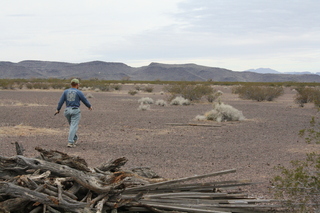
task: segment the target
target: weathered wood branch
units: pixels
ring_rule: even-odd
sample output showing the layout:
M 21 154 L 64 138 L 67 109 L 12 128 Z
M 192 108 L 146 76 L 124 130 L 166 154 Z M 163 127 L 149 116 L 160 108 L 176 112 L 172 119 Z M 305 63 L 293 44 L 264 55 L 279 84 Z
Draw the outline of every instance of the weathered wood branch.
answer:
M 73 157 L 58 151 L 48 151 L 38 147 L 37 149 L 40 153 L 40 158 L 29 158 L 22 155 L 11 157 L 0 156 L 0 212 L 23 212 L 26 207 L 30 213 L 38 213 L 47 211 L 55 213 L 62 212 L 84 212 L 88 213 L 109 211 L 113 213 L 120 212 L 146 212 L 169 213 L 194 212 L 198 213 L 213 212 L 263 212 L 270 209 L 280 207 L 272 204 L 273 200 L 260 200 L 252 198 L 240 191 L 234 192 L 223 191 L 224 189 L 256 184 L 246 180 L 231 180 L 207 182 L 203 183 L 202 179 L 236 172 L 235 168 L 227 170 L 172 180 L 167 180 L 159 176 L 147 167 L 134 168 L 124 171 L 120 169 L 127 161 L 126 157 L 111 160 L 93 169 L 89 168 L 84 159 Z M 16 153 L 23 154 L 23 148 L 19 148 Z
M 3 194 L 9 195 L 14 197 L 26 199 L 36 202 L 42 203 L 51 206 L 65 209 L 73 212 L 77 212 L 85 207 L 88 204 L 79 202 L 73 203 L 69 203 L 63 200 L 59 201 L 57 197 L 48 196 L 47 194 L 28 189 L 28 188 L 21 187 L 11 183 L 4 182 L 0 182 L 0 193 Z

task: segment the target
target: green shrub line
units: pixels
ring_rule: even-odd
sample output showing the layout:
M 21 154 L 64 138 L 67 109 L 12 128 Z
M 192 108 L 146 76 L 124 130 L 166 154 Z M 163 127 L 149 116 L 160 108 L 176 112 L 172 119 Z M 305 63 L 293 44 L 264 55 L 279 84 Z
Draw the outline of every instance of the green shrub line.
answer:
M 153 81 L 148 81 L 118 80 L 114 80 L 84 79 L 80 78 L 82 87 L 93 87 L 98 85 L 107 86 L 105 85 L 124 84 L 143 84 L 154 85 L 158 84 L 167 85 L 177 85 L 181 84 L 198 85 L 206 85 L 235 86 L 246 85 L 255 86 L 272 86 L 295 87 L 304 87 L 302 86 L 315 87 L 320 86 L 320 83 L 312 82 L 226 82 L 204 81 L 159 81 L 161 80 Z M 22 88 L 21 85 L 25 85 L 28 83 L 34 84 L 35 83 L 39 83 L 48 84 L 48 86 L 53 88 L 62 89 L 67 86 L 72 78 L 68 79 L 48 78 L 49 79 L 35 78 L 30 79 L 0 79 L 0 88 L 5 89 Z
M 240 98 L 245 99 L 247 99 L 259 101 L 272 101 L 276 98 L 280 96 L 284 93 L 284 90 L 282 86 L 260 86 L 244 85 L 240 85 L 242 86 L 237 86 L 233 87 L 232 92 L 232 93 L 237 94 L 238 94 Z
M 301 106 L 302 107 L 307 103 L 314 103 L 315 106 L 319 108 L 320 106 L 320 87 L 311 87 L 301 86 L 294 89 L 298 92 L 297 93 L 295 97 L 295 102 Z

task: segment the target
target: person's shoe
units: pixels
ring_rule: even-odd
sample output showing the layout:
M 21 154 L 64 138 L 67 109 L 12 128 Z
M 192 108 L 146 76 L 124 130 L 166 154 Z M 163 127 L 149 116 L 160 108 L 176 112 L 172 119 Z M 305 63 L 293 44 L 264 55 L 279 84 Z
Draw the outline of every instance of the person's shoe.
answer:
M 76 147 L 76 145 L 71 143 L 68 143 L 67 147 L 71 148 Z

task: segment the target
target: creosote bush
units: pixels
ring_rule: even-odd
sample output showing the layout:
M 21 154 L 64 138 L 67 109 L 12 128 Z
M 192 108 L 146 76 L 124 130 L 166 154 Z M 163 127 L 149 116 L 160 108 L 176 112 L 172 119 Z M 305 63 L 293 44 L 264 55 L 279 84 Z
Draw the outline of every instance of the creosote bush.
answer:
M 145 87 L 144 86 L 143 91 L 150 93 L 153 92 L 154 88 L 153 86 L 149 85 Z
M 191 104 L 189 100 L 184 98 L 180 96 L 175 98 L 170 102 L 170 105 L 189 105 Z
M 320 91 L 319 87 L 298 87 L 294 89 L 298 92 L 297 93 L 295 96 L 295 102 L 301 106 L 302 107 L 307 103 L 311 103 L 313 102 L 316 107 L 320 107 Z
M 259 101 L 272 101 L 276 98 L 280 96 L 284 93 L 283 87 L 277 86 L 261 86 L 243 85 L 239 85 L 241 86 L 237 86 L 233 87 L 232 91 L 234 94 L 238 94 L 240 98 L 245 99 L 247 99 Z
M 320 156 L 319 152 L 313 152 L 307 154 L 305 160 L 297 160 L 291 161 L 291 167 L 288 168 L 281 165 L 275 168 L 282 173 L 271 180 L 276 198 L 284 199 L 288 200 L 287 205 L 290 211 L 303 213 L 306 212 L 320 212 Z M 299 134 L 301 137 L 305 137 L 306 142 L 309 143 L 320 144 L 320 123 L 315 121 L 314 116 L 310 122 L 310 127 L 307 129 L 301 130 Z
M 164 87 L 163 90 L 171 94 L 170 95 L 169 100 L 172 100 L 177 97 L 180 96 L 191 101 L 196 101 L 201 99 L 202 97 L 214 94 L 215 90 L 209 85 L 199 84 L 196 85 L 184 83 L 180 83 L 180 84 L 169 85 Z
M 245 119 L 242 112 L 229 105 L 223 103 L 219 101 L 220 102 L 217 102 L 213 103 L 213 109 L 207 112 L 203 115 L 199 115 L 194 119 L 199 120 L 211 120 L 219 122 L 228 121 L 240 121 Z
M 128 93 L 129 94 L 133 96 L 137 94 L 139 92 L 136 90 L 129 90 Z

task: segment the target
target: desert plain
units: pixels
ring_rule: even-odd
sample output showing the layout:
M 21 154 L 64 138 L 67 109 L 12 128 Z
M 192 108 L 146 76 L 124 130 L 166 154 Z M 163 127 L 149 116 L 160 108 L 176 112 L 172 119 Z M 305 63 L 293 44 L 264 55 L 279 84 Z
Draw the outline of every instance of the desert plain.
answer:
M 274 168 L 279 165 L 290 166 L 290 161 L 303 159 L 308 152 L 317 151 L 316 145 L 306 144 L 304 139 L 298 135 L 299 131 L 309 127 L 309 122 L 313 116 L 318 117 L 318 111 L 311 103 L 301 107 L 294 102 L 295 91 L 287 86 L 283 95 L 271 102 L 261 102 L 240 99 L 237 94 L 232 94 L 232 86 L 214 86 L 216 90 L 220 90 L 224 94 L 219 98 L 223 103 L 228 104 L 241 111 L 246 119 L 242 121 L 225 122 L 203 121 L 198 121 L 194 118 L 212 109 L 212 104 L 208 102 L 200 102 L 187 106 L 165 106 L 151 105 L 150 110 L 142 111 L 138 109 L 139 105 L 138 100 L 144 97 L 149 97 L 155 101 L 161 99 L 166 100 L 167 95 L 162 93 L 163 85 L 155 85 L 152 93 L 140 92 L 134 96 L 127 94 L 135 85 L 123 85 L 121 91 L 105 92 L 83 91 L 85 95 L 93 96 L 89 100 L 93 106 L 93 111 L 89 111 L 82 103 L 81 107 L 82 115 L 78 131 L 79 139 L 77 147 L 73 148 L 67 148 L 68 125 L 62 110 L 60 114 L 54 115 L 62 90 L 0 90 L 0 156 L 16 156 L 14 143 L 19 142 L 25 149 L 24 156 L 33 157 L 38 155 L 35 147 L 56 150 L 84 158 L 91 168 L 113 159 L 125 156 L 129 161 L 123 168 L 149 167 L 162 177 L 172 179 L 204 174 L 229 169 L 237 169 L 236 173 L 229 174 L 217 178 L 227 180 L 244 179 L 260 183 L 246 189 L 251 197 L 270 198 L 270 180 L 280 172 Z M 191 123 L 196 125 L 185 125 Z

